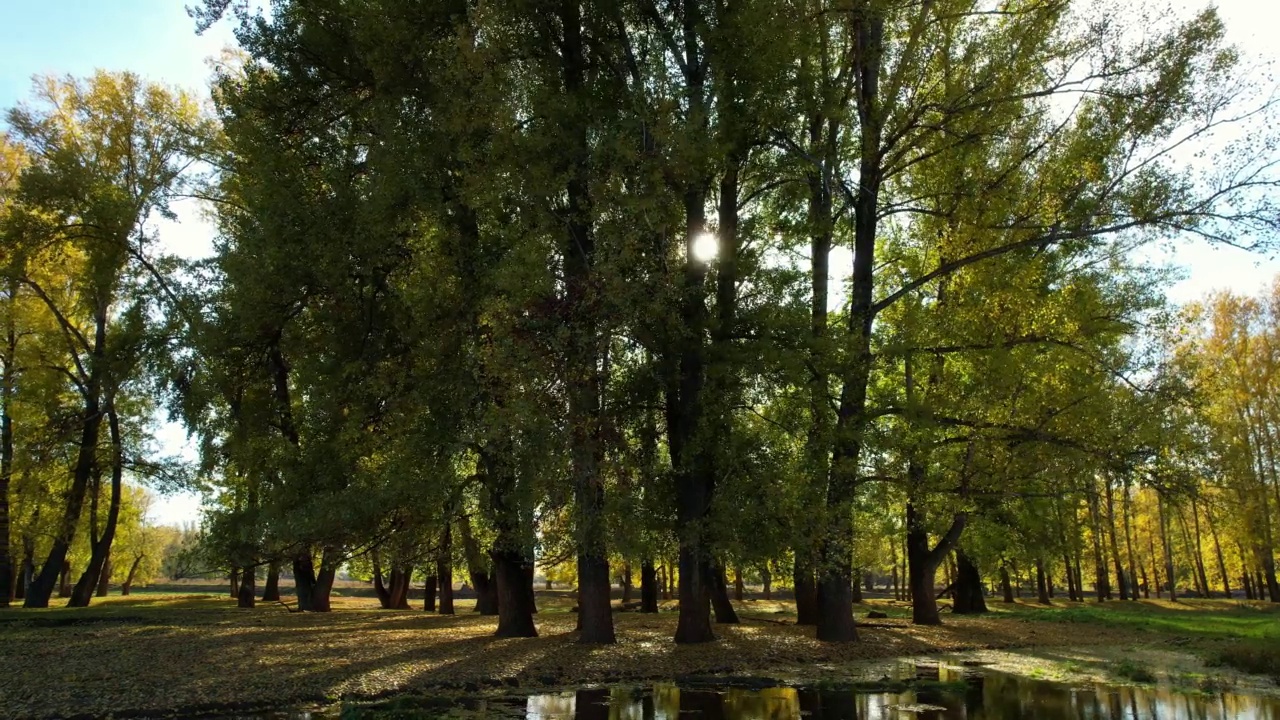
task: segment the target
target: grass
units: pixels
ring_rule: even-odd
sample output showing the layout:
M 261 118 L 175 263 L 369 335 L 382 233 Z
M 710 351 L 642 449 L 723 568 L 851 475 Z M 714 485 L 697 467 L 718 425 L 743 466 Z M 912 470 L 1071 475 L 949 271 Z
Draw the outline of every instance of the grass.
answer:
M 472 601 L 459 600 L 457 617 L 443 617 L 416 611 L 382 611 L 374 599 L 350 595 L 334 598 L 334 612 L 325 616 L 292 613 L 276 602 L 241 611 L 225 593 L 177 592 L 96 599 L 90 609 L 0 610 L 0 693 L 7 711 L 38 717 L 135 712 L 163 715 L 178 712 L 256 712 L 263 708 L 391 697 L 404 692 L 475 692 L 489 688 L 548 688 L 696 676 L 751 675 L 805 683 L 874 681 L 867 663 L 907 657 L 1003 648 L 1142 647 L 1173 641 L 1179 652 L 1212 650 L 1218 663 L 1254 672 L 1275 672 L 1277 655 L 1266 648 L 1275 641 L 1280 612 L 1209 601 L 1040 607 L 994 603 L 988 616 L 956 617 L 943 613 L 943 627 L 911 626 L 906 605 L 873 599 L 857 608 L 860 621 L 872 609 L 891 616 L 860 627 L 858 644 L 836 645 L 817 642 L 811 628 L 796 627 L 791 603 L 756 600 L 737 604 L 743 625 L 717 627 L 718 643 L 678 647 L 671 642 L 676 616 L 669 603 L 660 615 L 616 614 L 618 646 L 590 649 L 576 644 L 571 596 L 539 593 L 538 638 L 500 640 L 492 637 L 495 620 L 470 613 Z M 1133 682 L 1143 682 L 1143 666 L 1122 669 Z M 1182 684 L 1199 687 L 1213 683 L 1188 676 Z
M 1011 606 L 993 602 L 992 608 L 1001 614 L 1059 622 L 1078 623 L 1185 637 L 1243 639 L 1280 642 L 1280 605 L 1254 604 L 1223 600 L 1190 600 L 1178 602 L 1143 600 L 1139 601 L 1096 603 L 1059 603 L 1048 607 L 1018 603 Z

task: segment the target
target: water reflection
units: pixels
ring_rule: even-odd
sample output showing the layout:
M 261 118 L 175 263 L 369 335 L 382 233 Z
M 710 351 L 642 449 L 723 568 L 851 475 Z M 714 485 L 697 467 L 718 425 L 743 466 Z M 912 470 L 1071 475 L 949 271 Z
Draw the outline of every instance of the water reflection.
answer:
M 1280 720 L 1280 700 L 1229 693 L 1217 695 L 1191 695 L 1157 687 L 1072 686 L 995 673 L 965 676 L 962 685 L 915 689 L 904 692 L 863 692 L 797 688 L 743 689 L 683 689 L 664 683 L 647 688 L 595 689 L 528 697 L 524 710 L 527 720 L 797 720 L 802 717 L 814 720 L 1018 720 L 1029 718 L 1045 720 Z M 944 671 L 938 675 L 945 682 L 961 676 L 961 671 Z

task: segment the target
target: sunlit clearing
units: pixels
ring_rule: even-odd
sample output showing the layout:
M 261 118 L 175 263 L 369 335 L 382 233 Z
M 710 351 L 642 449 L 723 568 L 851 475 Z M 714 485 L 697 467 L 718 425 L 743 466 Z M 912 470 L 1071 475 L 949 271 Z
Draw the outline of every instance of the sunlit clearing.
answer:
M 718 254 L 718 240 L 714 234 L 705 232 L 695 237 L 692 250 L 694 259 L 703 263 L 708 263 L 715 259 Z

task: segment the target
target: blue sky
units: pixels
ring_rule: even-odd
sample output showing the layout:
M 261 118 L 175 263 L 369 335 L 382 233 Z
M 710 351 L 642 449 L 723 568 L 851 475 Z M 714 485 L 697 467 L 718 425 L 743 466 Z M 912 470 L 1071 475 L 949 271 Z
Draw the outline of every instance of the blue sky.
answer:
M 207 97 L 206 85 L 211 73 L 207 61 L 235 42 L 226 21 L 199 37 L 183 6 L 193 0 L 0 0 L 0 108 L 7 108 L 28 96 L 33 74 L 87 75 L 97 68 L 134 71 L 149 78 L 193 90 Z M 1195 300 L 1214 288 L 1229 288 L 1242 292 L 1255 292 L 1280 272 L 1280 262 L 1230 248 L 1215 248 L 1199 242 L 1181 243 L 1174 252 L 1152 251 L 1152 258 L 1170 260 L 1186 268 L 1189 277 L 1171 288 L 1170 297 L 1179 302 Z M 1270 37 L 1280 25 L 1280 4 L 1264 0 L 1221 0 L 1218 5 L 1233 41 L 1255 59 L 1280 62 L 1280 46 Z M 209 231 L 194 207 L 179 208 L 180 222 L 161 225 L 162 239 L 176 251 L 188 256 L 205 254 L 209 247 Z M 152 509 L 153 518 L 166 524 L 198 519 L 199 498 L 188 494 L 158 499 Z M 167 452 L 176 452 L 186 445 L 182 428 L 167 424 L 158 434 Z M 1176 7 L 1199 7 L 1204 3 L 1173 0 Z M 833 271 L 845 266 L 841 257 L 833 257 Z

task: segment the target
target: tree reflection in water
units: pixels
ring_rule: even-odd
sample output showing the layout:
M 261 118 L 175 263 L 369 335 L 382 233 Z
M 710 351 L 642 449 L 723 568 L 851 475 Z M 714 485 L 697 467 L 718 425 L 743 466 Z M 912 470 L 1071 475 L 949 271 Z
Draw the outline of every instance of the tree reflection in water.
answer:
M 1166 687 L 1074 686 L 995 673 L 968 676 L 963 685 L 922 688 L 899 693 L 781 687 L 762 689 L 679 688 L 669 683 L 647 687 L 583 689 L 577 692 L 529 696 L 526 706 L 526 720 L 800 720 L 955 720 L 1260 720 L 1280 720 L 1280 700 L 1225 692 L 1217 695 L 1180 693 Z

